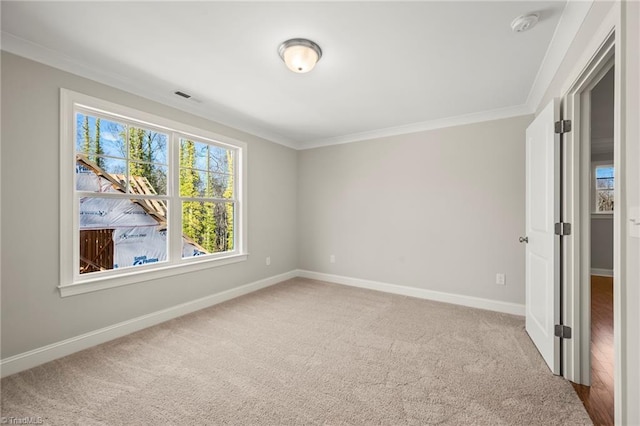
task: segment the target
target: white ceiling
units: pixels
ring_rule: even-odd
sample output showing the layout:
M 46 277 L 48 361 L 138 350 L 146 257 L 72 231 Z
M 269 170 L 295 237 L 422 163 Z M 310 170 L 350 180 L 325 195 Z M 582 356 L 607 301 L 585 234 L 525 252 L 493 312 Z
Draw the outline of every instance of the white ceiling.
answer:
M 147 96 L 283 144 L 300 148 L 356 140 L 383 134 L 401 133 L 449 118 L 476 114 L 516 115 L 531 111 L 527 101 L 565 6 L 565 1 L 377 2 L 2 2 L 2 48 L 28 57 L 28 53 L 54 65 L 64 63 L 75 72 Z M 290 73 L 277 54 L 278 44 L 292 37 L 305 37 L 315 41 L 323 48 L 323 57 L 311 74 Z M 539 24 L 526 33 L 513 33 L 509 25 L 516 16 L 532 12 L 540 14 Z M 177 89 L 191 94 L 196 100 L 185 101 L 172 94 Z

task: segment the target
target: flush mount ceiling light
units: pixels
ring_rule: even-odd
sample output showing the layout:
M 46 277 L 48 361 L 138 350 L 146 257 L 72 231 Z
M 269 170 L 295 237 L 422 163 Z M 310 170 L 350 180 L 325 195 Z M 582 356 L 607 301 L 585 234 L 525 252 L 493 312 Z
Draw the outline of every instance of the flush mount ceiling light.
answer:
M 322 56 L 322 50 L 317 44 L 310 40 L 299 38 L 295 38 L 283 42 L 279 47 L 278 51 L 280 56 L 290 70 L 297 73 L 305 73 L 311 71 Z
M 528 30 L 535 26 L 539 19 L 539 16 L 536 14 L 531 14 L 527 15 L 523 15 L 516 18 L 511 22 L 511 27 L 514 32 L 523 32 Z

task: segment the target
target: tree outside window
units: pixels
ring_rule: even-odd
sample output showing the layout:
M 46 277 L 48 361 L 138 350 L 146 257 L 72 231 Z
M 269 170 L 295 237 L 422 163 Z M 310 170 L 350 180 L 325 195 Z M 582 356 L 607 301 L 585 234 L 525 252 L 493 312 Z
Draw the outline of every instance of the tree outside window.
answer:
M 603 164 L 594 166 L 594 213 L 612 213 L 614 209 L 614 190 L 615 186 L 614 173 L 614 166 L 611 164 Z

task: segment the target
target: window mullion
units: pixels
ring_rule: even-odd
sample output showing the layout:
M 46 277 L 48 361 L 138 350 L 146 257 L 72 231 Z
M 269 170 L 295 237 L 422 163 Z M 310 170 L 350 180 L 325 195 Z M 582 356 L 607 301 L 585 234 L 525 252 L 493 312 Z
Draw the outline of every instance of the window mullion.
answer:
M 174 132 L 171 133 L 171 143 L 168 155 L 169 169 L 168 168 L 169 180 L 169 186 L 168 191 L 170 199 L 169 198 L 168 220 L 169 226 L 168 239 L 169 263 L 179 263 L 182 258 L 182 220 L 181 213 L 182 209 L 181 202 L 179 195 L 179 171 L 180 167 L 179 160 L 179 136 Z
M 131 193 L 130 186 L 130 151 L 130 133 L 131 125 L 127 123 L 125 127 L 125 150 L 126 148 L 125 156 L 126 160 L 125 167 L 125 174 L 126 182 L 125 189 L 127 193 Z
M 72 218 L 73 228 L 73 244 L 72 248 L 73 254 L 73 259 L 72 272 L 75 282 L 80 276 L 79 266 L 80 250 L 80 223 L 79 216 L 80 208 L 79 206 L 81 198 L 79 194 L 74 194 L 73 197 Z M 75 188 L 75 181 L 74 186 Z
M 143 194 L 134 193 L 114 192 L 103 192 L 81 191 L 75 191 L 79 198 L 88 197 L 99 197 L 103 198 L 124 199 L 137 199 L 154 200 L 163 201 L 169 198 L 167 195 Z
M 189 202 L 201 202 L 224 203 L 233 203 L 237 202 L 236 198 L 226 198 L 204 197 L 180 197 L 181 202 L 182 201 Z
M 234 250 L 240 252 L 246 251 L 244 234 L 245 230 L 245 223 L 241 223 L 245 215 L 243 209 L 246 207 L 239 201 L 244 199 L 245 195 L 243 191 L 245 187 L 241 187 L 240 176 L 244 176 L 244 161 L 243 154 L 239 149 L 235 149 L 232 154 L 234 166 L 233 174 L 234 176 L 233 186 L 234 196 L 234 218 L 233 218 L 235 226 L 234 235 Z

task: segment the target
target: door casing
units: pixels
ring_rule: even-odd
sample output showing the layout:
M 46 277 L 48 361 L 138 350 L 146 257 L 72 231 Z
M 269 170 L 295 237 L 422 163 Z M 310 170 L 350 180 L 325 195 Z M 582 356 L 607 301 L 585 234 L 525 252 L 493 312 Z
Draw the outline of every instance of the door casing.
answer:
M 621 61 L 623 41 L 615 36 L 621 33 L 621 16 L 620 5 L 616 5 L 593 38 L 590 48 L 585 53 L 582 67 L 576 70 L 562 90 L 563 96 L 561 106 L 563 117 L 572 120 L 573 129 L 564 140 L 564 179 L 563 220 L 572 224 L 575 231 L 571 237 L 566 239 L 563 255 L 563 322 L 573 328 L 573 339 L 563 339 L 563 365 L 564 377 L 576 383 L 590 385 L 590 216 L 590 183 L 589 92 L 611 67 L 615 66 L 614 121 L 614 170 L 616 207 L 614 214 L 614 397 L 616 424 L 624 422 L 622 409 L 628 402 L 622 392 L 624 377 L 622 363 L 622 337 L 623 332 L 621 294 L 625 271 L 623 267 L 625 252 L 623 243 L 622 224 L 626 207 L 623 195 L 624 179 L 622 108 L 624 66 Z

